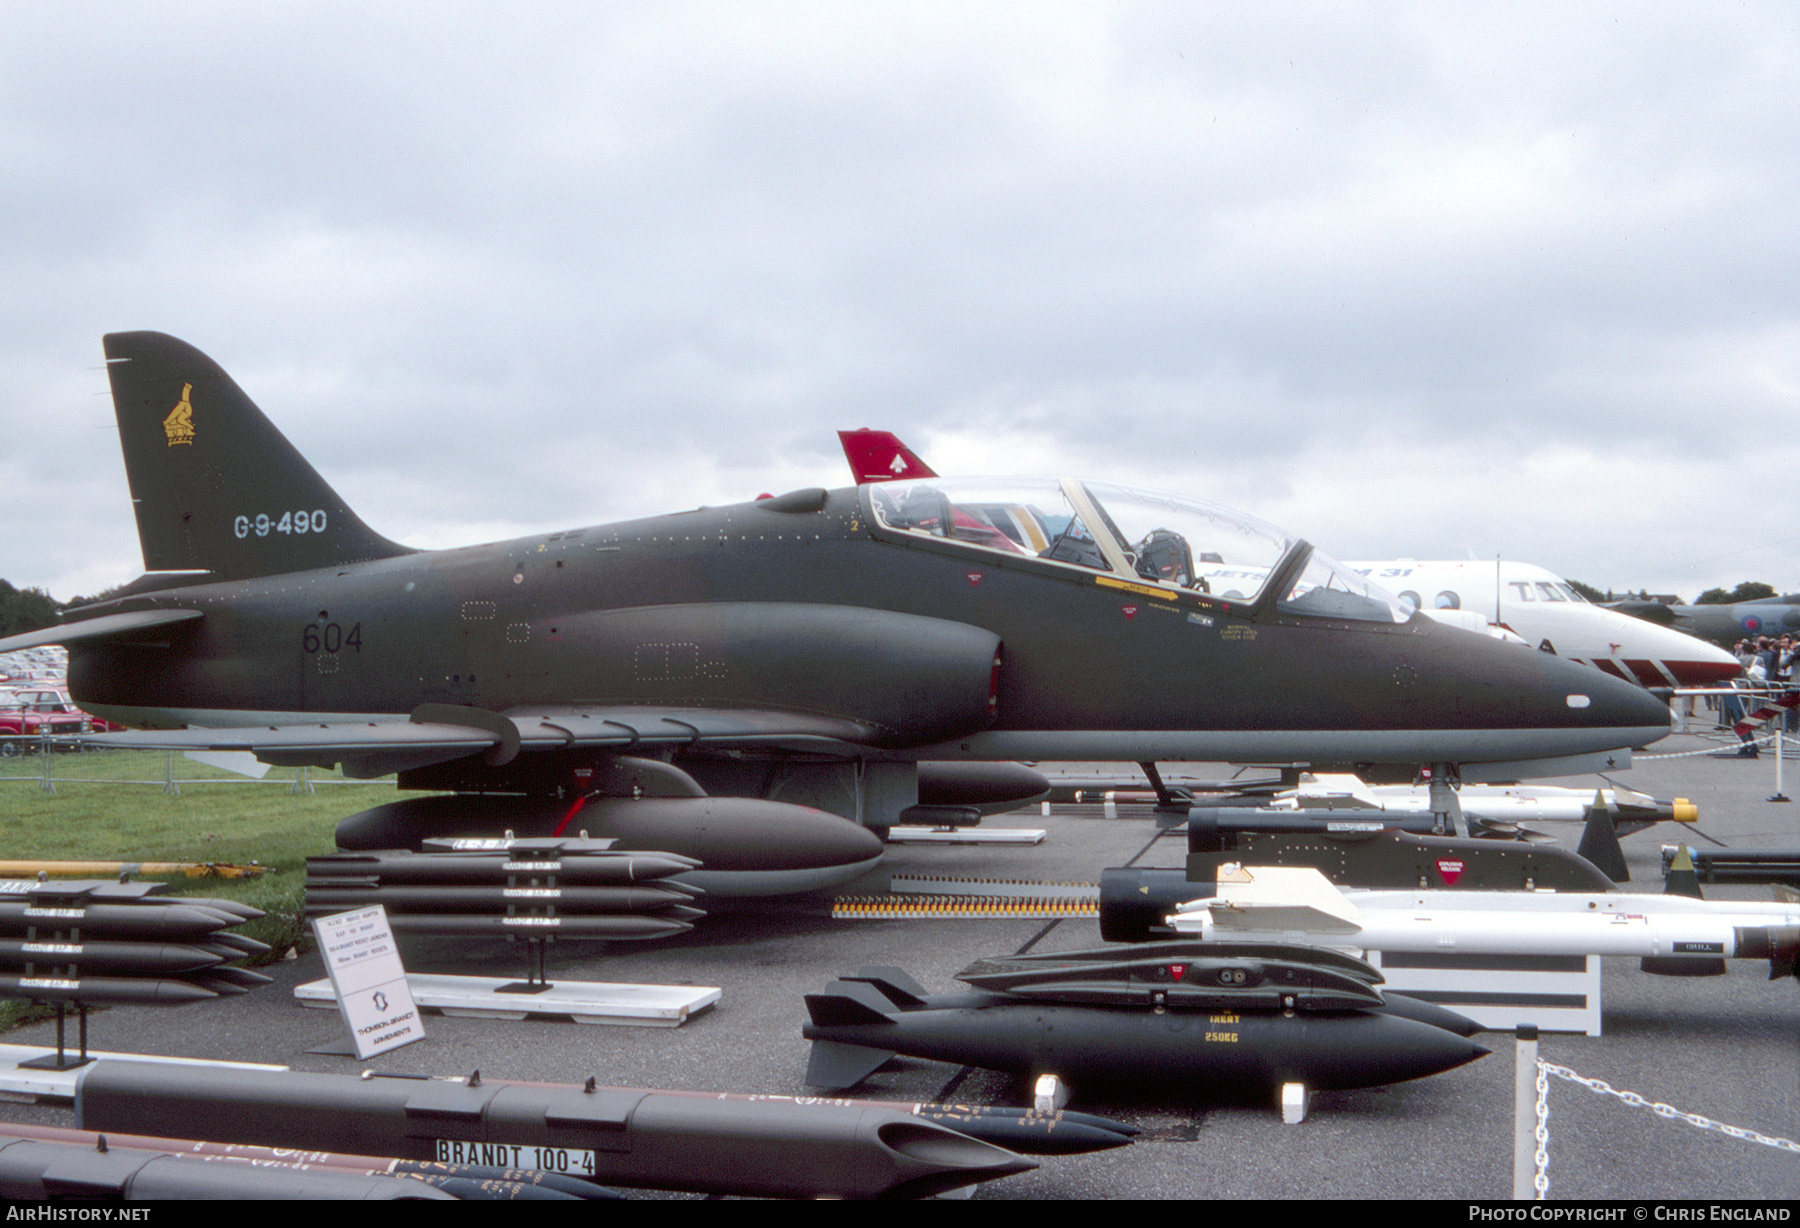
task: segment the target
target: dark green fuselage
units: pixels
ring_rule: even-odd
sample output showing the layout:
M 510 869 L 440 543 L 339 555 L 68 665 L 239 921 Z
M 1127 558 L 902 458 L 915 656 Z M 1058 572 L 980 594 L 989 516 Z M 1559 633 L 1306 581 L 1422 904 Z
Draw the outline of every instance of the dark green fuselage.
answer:
M 1416 616 L 1404 624 L 1305 617 L 1124 581 L 1105 573 L 876 528 L 857 489 L 818 494 L 818 510 L 771 510 L 783 500 L 736 505 L 456 550 L 415 554 L 284 575 L 172 588 L 111 607 L 184 606 L 205 616 L 148 644 L 111 641 L 71 649 L 71 683 L 78 702 L 145 722 L 257 723 L 256 719 L 204 720 L 198 714 L 404 715 L 422 703 L 464 704 L 493 712 L 542 705 L 742 706 L 824 716 L 869 726 L 872 749 L 903 757 L 1168 758 L 1378 763 L 1507 759 L 1618 746 L 1619 729 L 1664 724 L 1661 706 L 1644 693 L 1548 655 L 1484 639 Z M 998 638 L 999 667 L 988 659 L 975 628 Z

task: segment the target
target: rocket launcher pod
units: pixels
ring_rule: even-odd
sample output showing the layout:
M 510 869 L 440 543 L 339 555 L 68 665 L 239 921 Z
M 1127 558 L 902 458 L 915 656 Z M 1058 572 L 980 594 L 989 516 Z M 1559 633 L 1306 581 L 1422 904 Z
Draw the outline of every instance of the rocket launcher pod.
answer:
M 692 920 L 703 914 L 699 910 L 672 905 L 656 914 L 636 914 L 585 916 L 526 914 L 508 916 L 495 914 L 389 914 L 389 927 L 396 933 L 445 936 L 488 937 L 553 937 L 599 940 L 647 940 L 668 937 L 693 929 Z
M 1695 849 L 1689 845 L 1688 850 L 1697 883 L 1718 883 L 1771 884 L 1800 889 L 1800 847 L 1751 849 L 1745 848 Z M 1661 849 L 1664 876 L 1671 874 L 1680 845 L 1663 845 Z
M 230 916 L 239 921 L 258 919 L 265 915 L 262 911 L 237 901 L 221 898 L 165 895 L 169 885 L 158 882 L 133 882 L 102 879 L 64 880 L 13 879 L 0 881 L 0 903 L 31 901 L 45 907 L 72 907 L 94 905 L 115 905 L 199 908 Z
M 207 1158 L 9 1138 L 0 1127 L 0 1198 L 36 1200 L 267 1199 L 342 1200 L 397 1199 L 453 1199 L 454 1194 L 407 1177 L 352 1173 L 344 1170 L 208 1162 Z
M 97 1149 L 160 1153 L 263 1166 L 340 1170 L 361 1174 L 406 1176 L 436 1184 L 461 1198 L 475 1200 L 528 1196 L 512 1192 L 508 1187 L 535 1186 L 570 1197 L 590 1200 L 617 1199 L 623 1196 L 585 1180 L 556 1173 L 426 1161 L 397 1160 L 388 1157 L 270 1148 L 248 1145 L 110 1132 L 103 1135 L 97 1132 L 13 1122 L 0 1122 L 0 1138 L 18 1138 Z M 500 1192 L 485 1196 L 479 1186 L 496 1187 Z M 460 1183 L 452 1187 L 442 1184 L 444 1178 Z
M 226 901 L 158 897 L 166 885 L 82 880 L 57 882 L 12 880 L 0 884 L 0 946 L 0 996 L 56 1004 L 60 1012 L 64 1005 L 179 1005 L 242 992 L 269 981 L 263 974 L 221 966 L 247 953 L 268 950 L 263 944 L 222 932 L 262 912 Z
M 657 852 L 599 852 L 545 857 L 527 856 L 520 852 L 415 853 L 399 850 L 367 853 L 345 853 L 307 858 L 308 878 L 368 878 L 388 885 L 406 883 L 504 883 L 509 877 L 526 878 L 553 876 L 565 885 L 620 884 L 658 880 L 699 868 L 698 860 Z
M 380 905 L 392 913 L 439 912 L 500 912 L 508 908 L 552 909 L 580 914 L 649 912 L 671 905 L 684 905 L 702 892 L 682 883 L 594 886 L 492 886 L 411 884 L 398 886 L 320 885 L 309 879 L 305 891 L 308 911 L 333 912 Z
M 239 918 L 202 907 L 180 904 L 153 907 L 118 904 L 99 904 L 69 907 L 48 903 L 34 904 L 0 902 L 0 934 L 22 937 L 54 931 L 80 930 L 84 937 L 183 943 L 210 940 L 215 931 L 241 923 Z
M 35 968 L 72 965 L 92 973 L 178 974 L 214 968 L 223 963 L 240 958 L 243 953 L 233 950 L 217 951 L 200 944 L 139 943 L 107 940 L 63 942 L 46 939 L 29 940 L 0 938 L 0 971 L 24 971 L 29 964 Z
M 835 1101 L 842 1106 L 883 1107 L 906 1113 L 1025 1155 L 1079 1154 L 1128 1145 L 1140 1131 L 1129 1124 L 1101 1116 L 1064 1110 L 1049 1112 L 1002 1106 L 923 1103 L 863 1099 Z M 766 1102 L 786 1097 L 695 1091 L 667 1091 L 661 1094 L 695 1096 L 710 1099 L 751 1099 Z M 529 1083 L 521 1085 L 548 1088 L 569 1088 L 566 1084 Z
M 306 915 L 317 916 L 378 905 L 385 908 L 395 932 L 470 937 L 512 936 L 642 940 L 667 937 L 687 930 L 705 913 L 687 902 L 705 893 L 704 888 L 669 877 L 693 872 L 695 859 L 657 852 L 614 853 L 611 839 L 506 837 L 499 839 L 435 839 L 427 852 L 388 851 L 309 858 L 306 888 Z
M 189 979 L 159 979 L 128 977 L 67 977 L 49 973 L 30 976 L 0 975 L 0 997 L 51 1003 L 80 1003 L 86 1005 L 184 1005 L 220 996 L 214 990 L 201 983 L 199 976 Z
M 219 1139 L 281 1147 L 348 1148 L 415 1159 L 436 1159 L 440 1146 L 481 1159 L 549 1147 L 580 1154 L 597 1181 L 624 1186 L 770 1197 L 912 1198 L 933 1195 L 1037 1167 L 1021 1156 L 887 1107 L 780 1099 L 716 1098 L 643 1089 L 573 1089 L 467 1081 L 370 1078 L 278 1072 L 224 1071 L 105 1059 L 86 1067 L 77 1078 L 75 1112 L 81 1129 L 179 1134 L 199 1120 Z

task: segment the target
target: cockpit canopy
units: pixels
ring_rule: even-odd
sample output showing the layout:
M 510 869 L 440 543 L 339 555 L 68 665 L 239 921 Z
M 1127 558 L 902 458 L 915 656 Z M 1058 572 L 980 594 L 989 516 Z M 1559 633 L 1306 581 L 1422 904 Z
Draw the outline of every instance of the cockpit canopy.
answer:
M 1223 507 L 1170 494 L 1070 478 L 929 479 L 865 485 L 872 514 L 885 529 L 955 542 L 976 549 L 1104 573 L 1130 582 L 1198 593 L 1236 605 L 1259 606 L 1272 582 L 1281 586 L 1275 607 L 1288 613 L 1345 619 L 1404 622 L 1411 612 L 1385 590 L 1274 526 Z

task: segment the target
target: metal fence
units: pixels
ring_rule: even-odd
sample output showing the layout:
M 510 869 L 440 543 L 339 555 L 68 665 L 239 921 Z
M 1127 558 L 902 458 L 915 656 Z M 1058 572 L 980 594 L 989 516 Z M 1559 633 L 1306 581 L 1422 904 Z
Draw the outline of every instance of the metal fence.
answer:
M 332 771 L 309 768 L 272 768 L 258 763 L 247 753 L 196 757 L 172 751 L 119 750 L 99 747 L 74 737 L 39 737 L 10 740 L 11 753 L 0 755 L 0 788 L 33 786 L 45 793 L 56 794 L 58 784 L 152 786 L 169 795 L 179 795 L 183 786 L 250 785 L 282 787 L 295 794 L 311 793 L 319 785 L 393 785 L 393 776 L 367 780 L 352 779 Z

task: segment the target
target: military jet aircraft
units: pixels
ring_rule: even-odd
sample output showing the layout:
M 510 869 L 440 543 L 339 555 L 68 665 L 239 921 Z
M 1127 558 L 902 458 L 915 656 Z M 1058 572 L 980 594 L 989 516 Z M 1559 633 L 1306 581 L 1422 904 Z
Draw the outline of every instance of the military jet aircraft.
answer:
M 1748 636 L 1777 636 L 1800 634 L 1800 592 L 1724 605 L 1667 605 L 1652 601 L 1623 601 L 1608 603 L 1607 608 L 1641 620 L 1674 628 L 1690 635 L 1721 643 L 1730 643 Z
M 159 333 L 109 334 L 104 346 L 147 575 L 56 628 L 0 642 L 0 649 L 66 643 L 71 691 L 84 708 L 140 731 L 107 736 L 129 745 L 251 752 L 269 764 L 336 766 L 360 778 L 397 772 L 400 789 L 436 791 L 347 818 L 337 834 L 343 848 L 415 847 L 423 837 L 577 832 L 694 857 L 721 874 L 708 889 L 765 893 L 821 887 L 861 872 L 880 852 L 876 835 L 918 807 L 920 761 L 976 763 L 1042 759 L 1291 761 L 1368 771 L 1375 765 L 1491 765 L 1538 759 L 1627 762 L 1629 751 L 1668 732 L 1667 709 L 1639 689 L 1553 657 L 1438 625 L 1283 531 L 1208 503 L 1071 479 L 964 483 L 930 480 L 837 490 L 807 489 L 760 501 L 429 553 L 387 540 L 362 522 L 219 366 L 191 346 Z M 1253 561 L 1267 578 L 1239 600 L 1210 595 L 1145 563 L 1190 553 Z

